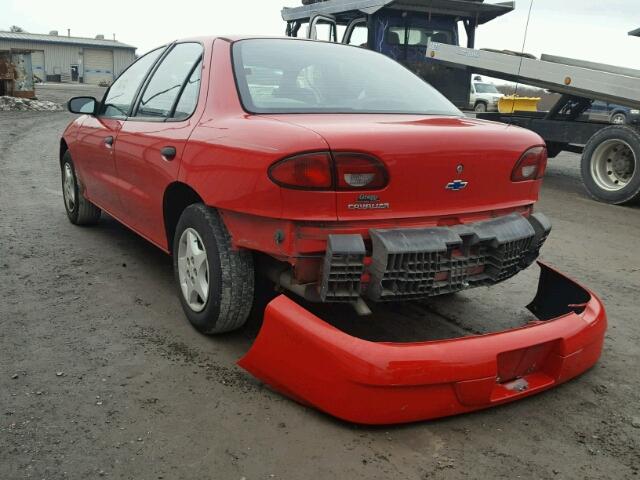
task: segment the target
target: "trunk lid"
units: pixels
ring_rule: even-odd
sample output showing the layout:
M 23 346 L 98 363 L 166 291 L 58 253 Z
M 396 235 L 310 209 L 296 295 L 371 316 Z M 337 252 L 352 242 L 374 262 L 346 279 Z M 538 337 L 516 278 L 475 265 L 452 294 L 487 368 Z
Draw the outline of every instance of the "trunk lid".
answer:
M 544 144 L 540 137 L 530 131 L 501 124 L 463 117 L 446 117 L 403 115 L 331 115 L 274 115 L 279 120 L 307 128 L 321 135 L 333 151 L 347 151 L 368 153 L 374 155 L 386 164 L 389 174 L 389 184 L 385 189 L 376 191 L 337 192 L 337 219 L 342 220 L 453 216 L 529 205 L 537 200 L 540 181 L 512 182 L 510 178 L 514 166 L 524 151 L 530 147 Z

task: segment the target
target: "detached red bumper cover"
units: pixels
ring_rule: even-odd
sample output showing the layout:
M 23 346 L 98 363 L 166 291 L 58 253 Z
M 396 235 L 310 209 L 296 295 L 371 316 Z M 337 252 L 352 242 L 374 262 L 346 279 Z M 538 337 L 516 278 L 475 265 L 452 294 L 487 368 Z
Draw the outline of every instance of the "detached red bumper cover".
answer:
M 286 395 L 344 420 L 365 424 L 388 424 L 430 419 L 472 411 L 516 400 L 545 390 L 579 375 L 594 365 L 601 354 L 607 322 L 603 304 L 594 294 L 540 262 L 541 273 L 536 297 L 528 308 L 539 320 L 516 329 L 476 336 L 416 343 L 376 343 L 353 337 L 333 327 L 285 296 L 274 299 L 267 307 L 262 328 L 253 346 L 238 364 L 258 378 Z

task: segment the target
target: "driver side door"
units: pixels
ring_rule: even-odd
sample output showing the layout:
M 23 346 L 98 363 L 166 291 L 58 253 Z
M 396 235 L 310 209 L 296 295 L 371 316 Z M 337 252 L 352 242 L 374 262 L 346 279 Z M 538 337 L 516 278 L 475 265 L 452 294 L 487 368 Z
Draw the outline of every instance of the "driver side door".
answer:
M 77 154 L 81 161 L 82 177 L 87 198 L 110 214 L 120 217 L 122 212 L 122 208 L 119 198 L 120 183 L 114 153 L 119 134 L 125 120 L 130 113 L 132 105 L 140 86 L 164 49 L 160 48 L 145 55 L 132 64 L 128 69 L 123 72 L 107 91 L 98 109 L 97 115 L 86 118 L 79 132 Z

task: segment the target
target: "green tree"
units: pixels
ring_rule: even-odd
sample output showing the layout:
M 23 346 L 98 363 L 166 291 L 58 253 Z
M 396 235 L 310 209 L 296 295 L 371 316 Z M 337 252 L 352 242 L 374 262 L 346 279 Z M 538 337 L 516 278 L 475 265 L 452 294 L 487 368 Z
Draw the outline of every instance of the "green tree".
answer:
M 15 25 L 12 25 L 9 30 L 10 32 L 17 33 L 24 33 L 25 31 L 24 29 L 19 26 Z

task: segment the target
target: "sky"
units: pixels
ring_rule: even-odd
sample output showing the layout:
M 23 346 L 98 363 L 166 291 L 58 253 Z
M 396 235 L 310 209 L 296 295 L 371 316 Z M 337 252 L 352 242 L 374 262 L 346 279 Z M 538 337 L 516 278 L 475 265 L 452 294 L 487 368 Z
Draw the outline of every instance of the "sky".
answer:
M 181 0 L 177 2 L 142 0 L 110 0 L 106 2 L 93 0 L 2 0 L 2 13 L 0 29 L 7 29 L 12 25 L 17 25 L 32 33 L 47 33 L 52 29 L 64 34 L 70 29 L 72 36 L 94 37 L 99 33 L 110 39 L 115 34 L 118 40 L 138 47 L 138 54 L 176 38 L 198 35 L 250 34 L 255 35 L 283 35 L 285 26 L 280 16 L 281 6 L 298 6 L 300 0 Z M 518 50 L 522 49 L 529 7 L 532 1 L 531 15 L 524 50 L 537 56 L 544 53 L 640 69 L 640 38 L 627 36 L 627 32 L 640 27 L 640 0 L 516 0 L 516 10 L 479 28 L 476 37 L 476 47 Z M 484 0 L 493 4 L 497 0 Z

